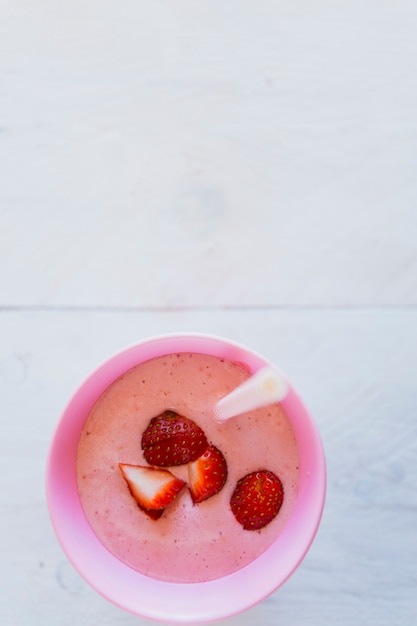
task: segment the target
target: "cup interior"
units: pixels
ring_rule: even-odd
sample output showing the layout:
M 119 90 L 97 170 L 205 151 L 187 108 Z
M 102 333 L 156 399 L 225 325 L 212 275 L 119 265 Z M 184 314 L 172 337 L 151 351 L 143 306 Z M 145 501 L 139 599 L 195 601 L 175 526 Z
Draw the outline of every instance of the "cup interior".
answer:
M 127 566 L 112 555 L 97 538 L 84 515 L 78 494 L 76 475 L 76 458 L 79 439 L 85 422 L 96 401 L 109 385 L 129 369 L 140 363 L 156 357 L 178 352 L 194 352 L 206 354 L 245 364 L 252 373 L 270 363 L 257 353 L 225 339 L 207 335 L 183 334 L 154 337 L 134 345 L 114 355 L 90 374 L 73 395 L 57 425 L 50 448 L 46 472 L 46 490 L 49 513 L 57 537 L 67 557 L 77 571 L 97 592 L 116 605 L 131 613 L 149 619 L 172 623 L 202 623 L 229 617 L 250 608 L 270 595 L 283 584 L 303 560 L 316 534 L 324 507 L 326 484 L 325 460 L 321 440 L 315 424 L 307 409 L 289 381 L 289 393 L 281 403 L 293 427 L 300 457 L 300 469 L 297 499 L 290 520 L 276 540 L 261 556 L 240 570 L 219 579 L 201 583 L 168 583 L 145 576 Z

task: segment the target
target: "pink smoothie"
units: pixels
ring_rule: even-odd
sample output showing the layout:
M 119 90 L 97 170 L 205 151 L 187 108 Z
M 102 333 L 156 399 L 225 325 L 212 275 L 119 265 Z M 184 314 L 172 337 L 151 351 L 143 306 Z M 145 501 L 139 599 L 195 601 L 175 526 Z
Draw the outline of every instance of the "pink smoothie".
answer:
M 157 579 L 175 582 L 203 582 L 227 575 L 246 565 L 267 549 L 287 522 L 295 503 L 298 479 L 298 454 L 293 431 L 282 408 L 277 404 L 243 414 L 219 425 L 213 415 L 213 404 L 250 376 L 244 367 L 216 357 L 193 353 L 179 353 L 156 358 L 134 367 L 109 386 L 96 403 L 85 424 L 79 441 L 77 463 L 77 483 L 83 509 L 90 524 L 97 536 L 113 555 L 132 568 Z M 228 480 L 221 492 L 198 505 L 193 505 L 188 489 L 184 489 L 159 520 L 152 520 L 136 505 L 118 468 L 119 463 L 146 465 L 141 448 L 141 436 L 151 418 L 168 409 L 173 410 L 194 420 L 205 432 L 209 441 L 222 451 L 228 466 Z M 269 525 L 258 531 L 246 531 L 239 525 L 230 509 L 230 499 L 237 481 L 248 473 L 259 469 L 270 469 L 282 480 L 284 491 L 284 500 L 279 514 Z M 187 466 L 169 468 L 177 476 L 187 481 Z

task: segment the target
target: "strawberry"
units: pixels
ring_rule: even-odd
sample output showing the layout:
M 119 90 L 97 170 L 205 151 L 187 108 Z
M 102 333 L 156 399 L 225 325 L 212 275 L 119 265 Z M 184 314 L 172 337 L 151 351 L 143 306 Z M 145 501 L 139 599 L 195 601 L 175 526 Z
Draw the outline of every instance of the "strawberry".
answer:
M 138 505 L 150 518 L 155 520 L 161 517 L 166 507 L 174 500 L 185 485 L 185 482 L 175 476 L 168 470 L 136 465 L 124 464 L 120 463 L 119 468 L 123 476 L 126 481 L 131 494 L 136 501 Z
M 227 465 L 224 457 L 220 450 L 210 444 L 199 458 L 188 465 L 188 469 L 189 487 L 194 505 L 199 503 L 218 493 L 225 484 L 227 477 Z
M 193 421 L 170 410 L 167 410 L 159 416 L 152 418 L 142 436 L 142 447 L 145 459 L 151 465 L 163 467 L 183 465 L 195 460 L 204 452 L 208 444 L 207 439 L 202 429 Z
M 283 487 L 279 478 L 272 472 L 268 470 L 261 470 L 250 473 L 238 481 L 230 502 L 231 509 L 237 521 L 247 530 L 256 530 L 262 528 L 271 522 L 279 512 L 283 501 Z

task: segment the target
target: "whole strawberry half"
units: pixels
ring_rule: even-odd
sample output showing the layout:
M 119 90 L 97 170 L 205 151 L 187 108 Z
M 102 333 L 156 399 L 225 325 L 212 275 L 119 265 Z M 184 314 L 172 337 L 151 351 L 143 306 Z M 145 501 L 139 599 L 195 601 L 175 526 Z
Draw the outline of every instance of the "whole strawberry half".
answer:
M 159 416 L 152 418 L 142 437 L 142 448 L 146 461 L 151 465 L 162 467 L 176 466 L 186 464 L 198 458 L 204 451 L 208 444 L 207 439 L 202 429 L 192 420 L 180 415 L 173 411 L 167 410 Z
M 221 451 L 213 445 L 209 445 L 204 452 L 199 458 L 188 465 L 188 481 L 193 503 L 196 504 L 205 500 L 218 493 L 223 487 L 227 479 L 227 466 L 226 461 Z
M 274 519 L 282 506 L 284 494 L 282 484 L 279 478 L 272 472 L 268 470 L 259 470 L 249 474 L 239 480 L 232 495 L 230 503 L 231 509 L 237 521 L 247 530 L 257 530 L 264 527 Z
M 131 494 L 136 501 L 138 505 L 151 519 L 156 520 L 161 517 L 166 507 L 173 502 L 179 493 L 185 486 L 185 482 L 175 476 L 167 470 L 143 466 L 119 463 L 119 468 L 129 488 Z

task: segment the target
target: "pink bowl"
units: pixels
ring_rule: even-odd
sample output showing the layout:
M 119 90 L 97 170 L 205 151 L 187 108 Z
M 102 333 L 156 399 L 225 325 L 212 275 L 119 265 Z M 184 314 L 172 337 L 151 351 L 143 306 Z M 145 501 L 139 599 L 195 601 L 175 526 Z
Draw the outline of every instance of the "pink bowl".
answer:
M 277 539 L 259 558 L 235 573 L 206 583 L 167 583 L 140 574 L 112 556 L 96 537 L 86 519 L 78 495 L 76 479 L 76 455 L 79 438 L 87 416 L 98 398 L 110 384 L 127 370 L 140 363 L 156 357 L 178 352 L 196 352 L 244 363 L 253 372 L 270 363 L 261 356 L 239 344 L 209 335 L 182 334 L 160 336 L 143 341 L 114 355 L 91 374 L 73 395 L 56 428 L 48 456 L 46 475 L 46 489 L 49 512 L 55 532 L 67 557 L 82 577 L 100 594 L 116 605 L 141 617 L 171 623 L 198 623 L 214 621 L 237 614 L 255 605 L 270 595 L 285 582 L 303 560 L 316 534 L 321 518 L 325 500 L 326 482 L 325 460 L 320 436 L 310 414 L 289 382 L 289 393 L 281 403 L 294 429 L 300 457 L 300 477 L 296 504 L 289 522 Z

